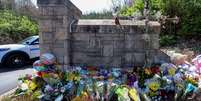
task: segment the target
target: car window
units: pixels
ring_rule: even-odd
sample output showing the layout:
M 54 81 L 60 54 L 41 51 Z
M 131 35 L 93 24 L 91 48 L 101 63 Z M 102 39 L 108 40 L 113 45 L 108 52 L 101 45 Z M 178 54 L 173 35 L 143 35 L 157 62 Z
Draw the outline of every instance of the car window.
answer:
M 38 45 L 39 43 L 39 39 L 37 39 L 30 44 L 34 45 Z
M 19 44 L 30 44 L 35 40 L 39 38 L 35 36 L 30 36 L 32 37 L 29 37 L 19 42 Z

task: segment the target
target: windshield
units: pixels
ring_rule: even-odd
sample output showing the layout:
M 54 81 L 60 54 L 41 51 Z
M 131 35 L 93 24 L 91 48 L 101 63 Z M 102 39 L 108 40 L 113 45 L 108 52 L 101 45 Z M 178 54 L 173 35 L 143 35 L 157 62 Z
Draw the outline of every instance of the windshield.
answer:
M 33 36 L 26 38 L 23 40 L 17 43 L 22 44 L 30 44 L 31 43 L 39 37 L 37 36 Z

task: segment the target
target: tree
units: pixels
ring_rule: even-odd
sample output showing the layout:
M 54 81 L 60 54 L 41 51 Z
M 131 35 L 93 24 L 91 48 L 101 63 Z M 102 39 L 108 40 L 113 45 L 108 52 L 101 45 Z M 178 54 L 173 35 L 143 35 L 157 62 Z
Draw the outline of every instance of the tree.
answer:
M 144 0 L 133 0 L 132 6 L 127 6 L 126 4 L 120 12 L 121 12 L 121 15 L 130 16 L 132 16 L 136 14 L 136 13 L 140 13 L 141 16 L 144 16 Z M 161 10 L 161 2 L 162 4 L 161 0 L 148 0 L 149 7 L 149 11 L 150 15 L 154 15 Z
M 169 18 L 174 18 L 175 16 L 179 17 L 180 21 L 180 23 L 176 26 L 178 33 L 177 31 L 177 35 L 182 36 L 192 36 L 201 35 L 201 12 L 200 14 L 201 8 L 201 1 L 199 0 L 149 0 L 149 15 L 152 16 L 156 17 L 156 15 L 160 14 Z M 140 14 L 140 16 L 144 16 L 144 0 L 133 0 L 133 5 L 129 7 L 130 6 L 125 6 L 120 10 L 120 14 L 124 16 L 135 16 L 136 14 Z M 167 29 L 171 28 L 175 28 L 174 27 L 170 27 L 168 26 L 174 25 L 171 21 L 170 24 L 167 24 L 166 28 L 167 31 L 164 33 L 169 33 L 168 31 Z M 170 34 L 174 34 L 172 33 L 170 33 Z
M 38 14 L 38 12 L 36 6 L 33 2 L 33 0 L 0 0 L 0 9 L 12 10 L 13 11 L 18 13 L 19 14 L 28 16 L 32 18 L 36 19 L 36 18 Z
M 199 0 L 180 0 L 180 4 L 181 4 L 180 6 L 182 10 L 180 10 L 181 12 L 180 18 L 181 20 L 181 30 L 179 32 L 180 35 L 187 36 L 192 35 L 190 36 L 195 36 L 200 35 L 201 37 L 201 12 L 200 14 L 201 8 L 201 1 Z
M 105 10 L 101 12 L 91 12 L 87 14 L 85 14 L 80 18 L 85 19 L 111 19 L 113 17 L 112 12 L 113 11 L 107 11 Z
M 33 0 L 14 0 L 16 1 L 16 5 L 15 9 L 17 13 L 28 16 L 34 19 L 36 19 L 38 15 L 38 8 L 37 10 L 36 6 L 33 2 Z
M 15 7 L 15 0 L 0 0 L 0 9 L 14 9 Z

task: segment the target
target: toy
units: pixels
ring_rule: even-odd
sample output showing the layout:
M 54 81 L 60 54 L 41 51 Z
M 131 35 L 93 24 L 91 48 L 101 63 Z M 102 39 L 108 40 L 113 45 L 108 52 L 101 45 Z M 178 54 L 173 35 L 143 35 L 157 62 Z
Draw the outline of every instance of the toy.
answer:
M 179 53 L 175 53 L 171 56 L 171 60 L 173 64 L 178 65 L 185 64 L 187 59 L 187 55 L 184 55 Z

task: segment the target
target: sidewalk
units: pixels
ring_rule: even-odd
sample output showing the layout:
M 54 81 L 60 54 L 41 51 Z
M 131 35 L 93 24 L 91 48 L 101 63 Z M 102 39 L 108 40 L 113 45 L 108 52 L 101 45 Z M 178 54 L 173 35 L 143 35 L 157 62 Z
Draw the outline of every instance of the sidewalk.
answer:
M 0 96 L 0 101 L 4 100 L 2 99 L 5 98 L 14 93 L 17 88 L 15 88 L 1 95 Z

